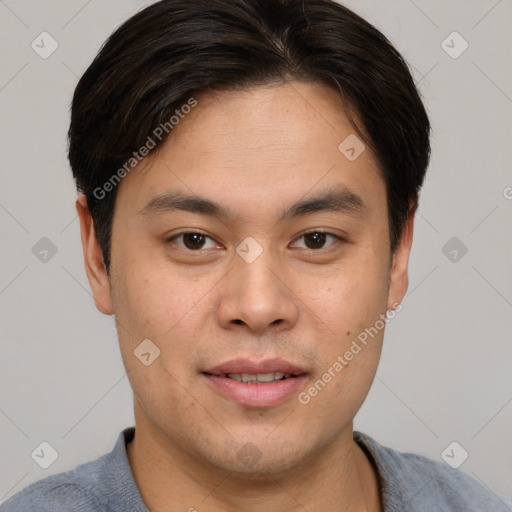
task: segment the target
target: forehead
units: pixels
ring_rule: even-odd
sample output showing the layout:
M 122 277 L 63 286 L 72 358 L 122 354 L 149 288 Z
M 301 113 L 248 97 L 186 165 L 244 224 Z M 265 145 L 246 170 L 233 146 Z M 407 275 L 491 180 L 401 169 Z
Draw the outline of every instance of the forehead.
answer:
M 178 145 L 183 149 L 191 148 L 195 154 L 212 153 L 212 149 L 237 156 L 241 153 L 252 152 L 254 157 L 257 152 L 262 159 L 271 152 L 284 156 L 287 150 L 296 153 L 300 148 L 302 158 L 306 150 L 314 159 L 315 154 L 327 150 L 333 154 L 337 154 L 340 137 L 356 133 L 348 118 L 339 93 L 319 82 L 302 83 L 296 81 L 284 84 L 275 84 L 236 90 L 214 91 L 197 97 L 198 106 L 180 122 L 170 135 L 167 146 Z M 200 137 L 202 143 L 199 147 L 195 144 Z
M 316 188 L 328 188 L 330 184 L 363 191 L 376 187 L 383 193 L 383 180 L 374 156 L 357 135 L 346 114 L 341 98 L 337 92 L 318 82 L 310 83 L 293 82 L 286 84 L 256 87 L 242 90 L 217 91 L 195 96 L 198 105 L 187 114 L 182 116 L 164 144 L 146 158 L 120 183 L 138 206 L 176 186 L 190 195 L 213 196 L 224 199 L 234 211 L 235 196 L 242 203 L 258 204 L 262 209 L 268 204 L 278 205 L 282 211 L 284 195 L 298 198 L 314 192 Z M 356 158 L 347 158 L 345 141 L 354 148 Z

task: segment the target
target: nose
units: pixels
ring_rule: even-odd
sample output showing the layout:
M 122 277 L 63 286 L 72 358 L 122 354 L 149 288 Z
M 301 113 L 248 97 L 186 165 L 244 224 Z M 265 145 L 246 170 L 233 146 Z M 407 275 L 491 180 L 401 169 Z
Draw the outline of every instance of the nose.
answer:
M 218 319 L 221 326 L 227 329 L 242 325 L 254 334 L 261 335 L 267 330 L 283 330 L 291 328 L 297 321 L 298 317 L 297 298 L 293 291 L 292 283 L 287 282 L 287 277 L 280 264 L 270 250 L 265 249 L 254 261 L 249 262 L 236 255 L 233 268 L 225 277 L 221 286 L 221 296 L 218 308 Z

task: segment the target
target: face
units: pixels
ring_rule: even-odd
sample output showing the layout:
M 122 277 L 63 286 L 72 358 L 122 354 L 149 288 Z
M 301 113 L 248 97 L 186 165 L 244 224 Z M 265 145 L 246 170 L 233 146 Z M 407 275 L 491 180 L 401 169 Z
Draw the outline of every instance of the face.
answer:
M 197 106 L 178 123 L 167 142 L 123 179 L 118 190 L 114 215 L 111 254 L 111 283 L 105 272 L 87 211 L 80 209 L 86 266 L 98 309 L 107 314 L 115 313 L 122 357 L 134 392 L 136 420 L 177 450 L 211 466 L 234 472 L 273 475 L 302 463 L 351 432 L 351 422 L 369 390 L 380 357 L 385 312 L 400 302 L 407 287 L 407 262 L 412 236 L 412 219 L 394 255 L 390 256 L 385 183 L 371 150 L 341 152 L 338 145 L 355 132 L 347 119 L 338 94 L 320 84 L 292 82 L 284 85 L 197 96 Z M 275 380 L 267 383 L 238 382 L 243 372 L 251 375 L 248 379 Z M 377 333 L 362 342 L 361 333 L 372 326 Z M 191 202 L 177 195 L 200 197 L 204 202 Z

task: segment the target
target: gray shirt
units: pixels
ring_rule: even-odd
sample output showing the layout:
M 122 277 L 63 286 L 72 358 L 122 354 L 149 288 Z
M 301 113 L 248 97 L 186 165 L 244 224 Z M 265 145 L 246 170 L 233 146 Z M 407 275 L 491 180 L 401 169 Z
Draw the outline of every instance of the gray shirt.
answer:
M 478 512 L 512 512 L 512 499 L 497 496 L 474 479 L 442 462 L 437 462 L 420 455 L 399 452 L 381 445 L 369 436 L 356 431 L 353 437 L 376 467 L 380 484 L 384 512 Z M 128 427 L 120 433 L 112 451 L 95 460 L 78 466 L 73 470 L 49 476 L 26 487 L 0 506 L 0 512 L 148 512 L 134 479 L 127 456 L 126 445 L 134 437 L 135 427 Z M 208 508 L 198 504 L 190 503 L 199 511 Z

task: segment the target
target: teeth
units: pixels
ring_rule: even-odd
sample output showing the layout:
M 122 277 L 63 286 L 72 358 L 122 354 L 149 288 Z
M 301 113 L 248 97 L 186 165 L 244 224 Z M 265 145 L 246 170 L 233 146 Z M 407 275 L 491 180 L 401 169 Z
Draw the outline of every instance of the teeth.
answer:
M 228 374 L 229 378 L 242 382 L 249 383 L 259 383 L 257 382 L 265 383 L 272 382 L 277 380 L 281 380 L 283 377 L 288 378 L 292 375 L 279 372 L 274 373 L 258 374 L 250 374 L 244 373 L 240 374 L 232 373 Z

